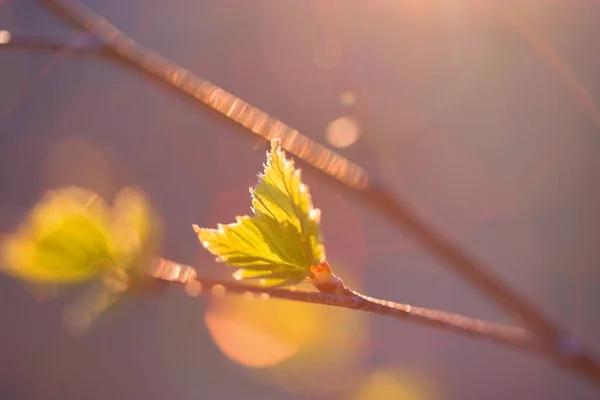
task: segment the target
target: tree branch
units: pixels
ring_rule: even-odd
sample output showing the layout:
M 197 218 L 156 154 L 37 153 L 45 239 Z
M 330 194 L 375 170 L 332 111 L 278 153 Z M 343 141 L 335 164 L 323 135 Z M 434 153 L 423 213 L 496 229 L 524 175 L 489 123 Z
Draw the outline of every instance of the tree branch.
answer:
M 420 244 L 457 273 L 484 293 L 510 314 L 519 318 L 525 326 L 529 328 L 545 353 L 563 361 L 596 383 L 600 383 L 600 368 L 590 355 L 557 327 L 540 311 L 512 290 L 474 258 L 460 249 L 421 219 L 405 204 L 394 197 L 384 184 L 368 174 L 366 170 L 308 138 L 299 132 L 215 85 L 138 44 L 80 2 L 73 0 L 36 0 L 40 3 L 52 9 L 62 18 L 72 22 L 97 37 L 111 56 L 117 58 L 137 70 L 206 105 L 218 113 L 266 139 L 281 138 L 282 147 L 319 171 L 337 188 L 343 188 L 372 210 L 397 227 L 406 230 Z M 78 50 L 78 46 L 70 46 Z
M 101 41 L 94 36 L 89 34 L 72 34 L 50 35 L 39 35 L 19 33 L 18 32 L 0 31 L 0 47 L 17 48 L 35 50 L 45 50 L 55 52 L 62 52 L 79 53 L 87 55 L 93 55 L 105 57 L 114 57 L 112 53 L 105 47 Z
M 534 337 L 526 329 L 491 322 L 462 315 L 383 300 L 370 297 L 349 289 L 342 295 L 277 288 L 263 288 L 248 284 L 197 276 L 193 267 L 162 258 L 161 257 L 150 273 L 152 277 L 167 282 L 186 285 L 188 294 L 195 296 L 204 293 L 213 293 L 224 295 L 229 293 L 238 294 L 252 294 L 265 299 L 274 298 L 358 310 L 393 318 L 489 341 L 545 358 L 563 368 L 582 375 L 600 387 L 600 367 L 590 358 L 581 357 L 576 353 L 557 351 L 557 346 L 550 346 Z

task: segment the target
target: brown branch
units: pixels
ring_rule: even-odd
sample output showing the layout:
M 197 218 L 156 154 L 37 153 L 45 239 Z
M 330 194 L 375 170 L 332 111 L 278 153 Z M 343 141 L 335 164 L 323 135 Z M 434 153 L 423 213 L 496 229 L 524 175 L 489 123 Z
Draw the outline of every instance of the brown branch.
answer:
M 95 36 L 88 34 L 36 35 L 5 31 L 0 31 L 0 47 L 36 50 L 45 50 L 55 52 L 62 52 L 79 53 L 87 55 L 93 55 L 107 57 L 115 57 Z
M 361 310 L 400 319 L 406 319 L 418 324 L 456 332 L 470 336 L 486 339 L 509 346 L 526 349 L 535 347 L 531 336 L 525 329 L 498 324 L 456 314 L 371 298 L 351 290 L 347 290 L 342 294 L 335 294 L 297 290 L 293 287 L 285 289 L 279 288 L 264 288 L 236 281 L 222 280 L 204 277 L 199 277 L 193 267 L 162 258 L 161 257 L 150 273 L 152 277 L 169 282 L 181 283 L 189 286 L 189 292 L 196 294 L 209 292 L 242 294 L 246 293 L 260 295 L 266 298 L 275 298 Z
M 531 331 L 540 343 L 544 353 L 569 361 L 575 370 L 585 375 L 596 383 L 600 383 L 600 368 L 586 352 L 567 336 L 539 311 L 511 289 L 481 264 L 423 221 L 405 204 L 395 198 L 382 183 L 375 180 L 362 168 L 310 139 L 299 132 L 215 85 L 138 44 L 83 4 L 74 0 L 37 0 L 42 4 L 52 9 L 62 18 L 70 21 L 97 37 L 111 54 L 135 69 L 208 106 L 215 111 L 266 139 L 281 138 L 282 147 L 321 172 L 340 188 L 344 188 L 364 204 L 396 226 L 409 232 L 418 243 L 493 300 L 506 311 L 521 320 Z
M 458 333 L 471 337 L 486 340 L 548 359 L 562 368 L 581 374 L 600 387 L 600 367 L 591 359 L 557 350 L 556 346 L 549 346 L 533 337 L 526 329 L 491 322 L 462 315 L 383 300 L 373 298 L 349 289 L 343 294 L 334 294 L 296 290 L 292 287 L 288 289 L 278 288 L 263 288 L 248 284 L 197 276 L 193 267 L 161 258 L 150 273 L 153 277 L 162 281 L 186 285 L 188 294 L 195 296 L 201 293 L 213 293 L 219 295 L 232 294 L 251 294 L 263 299 L 274 298 L 358 310 L 381 315 L 447 331 Z

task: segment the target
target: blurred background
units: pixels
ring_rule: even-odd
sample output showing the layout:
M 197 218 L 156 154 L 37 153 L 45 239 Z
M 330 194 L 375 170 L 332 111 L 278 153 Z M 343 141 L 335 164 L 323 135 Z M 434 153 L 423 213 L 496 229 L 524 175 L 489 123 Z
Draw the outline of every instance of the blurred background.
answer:
M 600 2 L 591 0 L 526 0 L 498 2 L 490 0 L 325 0 L 87 1 L 88 5 L 143 44 L 222 87 L 381 176 L 397 195 L 407 200 L 422 217 L 495 271 L 499 276 L 600 355 L 599 271 L 600 191 L 600 46 Z M 582 379 L 541 360 L 492 344 L 359 312 L 286 302 L 250 300 L 235 296 L 191 298 L 176 287 L 149 295 L 133 295 L 102 317 L 87 335 L 72 338 L 61 325 L 62 311 L 80 295 L 71 291 L 51 301 L 40 302 L 18 283 L 0 275 L 0 399 L 124 399 L 340 399 L 344 400 L 537 399 L 598 399 L 600 392 Z M 265 149 L 201 107 L 125 67 L 102 58 L 0 48 L 0 232 L 10 233 L 47 189 L 79 184 L 112 199 L 117 191 L 128 184 L 141 187 L 153 201 L 165 224 L 164 256 L 196 266 L 201 275 L 227 277 L 230 272 L 200 247 L 190 224 L 210 226 L 249 212 L 248 187 L 254 184 L 265 157 Z M 321 212 L 329 261 L 347 282 L 372 296 L 509 323 L 501 311 L 384 220 L 327 185 L 312 170 L 303 175 Z M 32 0 L 0 0 L 0 29 L 39 34 L 72 31 Z

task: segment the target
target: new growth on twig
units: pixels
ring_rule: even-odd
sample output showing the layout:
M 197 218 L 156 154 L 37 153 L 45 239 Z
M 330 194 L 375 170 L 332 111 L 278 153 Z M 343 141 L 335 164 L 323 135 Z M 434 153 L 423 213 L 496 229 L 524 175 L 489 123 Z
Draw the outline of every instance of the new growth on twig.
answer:
M 266 264 L 242 265 L 243 257 L 225 254 L 225 258 L 236 263 L 240 270 L 239 277 L 262 279 L 270 286 L 293 282 L 309 278 L 325 293 L 305 293 L 270 287 L 260 287 L 236 283 L 221 283 L 233 292 L 244 290 L 268 294 L 272 296 L 365 310 L 429 324 L 493 339 L 498 342 L 529 349 L 585 377 L 600 387 L 600 365 L 591 354 L 551 321 L 540 311 L 506 285 L 479 262 L 433 229 L 400 200 L 390 194 L 383 182 L 375 181 L 366 170 L 308 138 L 299 132 L 219 87 L 138 44 L 89 8 L 75 0 L 37 0 L 43 5 L 54 11 L 63 20 L 74 23 L 87 33 L 80 42 L 76 37 L 43 37 L 3 32 L 0 48 L 35 48 L 104 56 L 123 62 L 136 71 L 147 75 L 217 112 L 221 116 L 246 128 L 243 132 L 251 132 L 269 140 L 280 138 L 282 147 L 307 165 L 315 168 L 332 186 L 347 193 L 398 228 L 406 231 L 421 245 L 435 256 L 446 266 L 484 293 L 500 307 L 520 321 L 527 329 L 504 327 L 469 318 L 372 299 L 345 288 L 340 291 L 342 283 L 334 280 L 334 287 L 328 289 L 327 266 L 319 256 L 318 235 L 309 234 L 300 238 L 306 251 L 304 259 L 295 258 L 299 254 L 288 254 L 296 263 L 287 265 L 281 257 L 272 268 L 265 269 Z M 258 215 L 237 221 L 237 227 L 222 228 L 224 232 L 258 229 L 269 222 Z M 200 235 L 209 236 L 208 250 L 219 250 L 210 241 L 222 233 L 196 229 Z M 265 215 L 270 207 L 258 205 L 258 214 Z M 308 230 L 317 226 L 308 219 L 304 222 Z M 211 280 L 196 278 L 200 282 L 209 284 Z M 296 235 L 290 224 L 284 228 Z M 164 261 L 156 265 L 164 265 L 171 263 Z

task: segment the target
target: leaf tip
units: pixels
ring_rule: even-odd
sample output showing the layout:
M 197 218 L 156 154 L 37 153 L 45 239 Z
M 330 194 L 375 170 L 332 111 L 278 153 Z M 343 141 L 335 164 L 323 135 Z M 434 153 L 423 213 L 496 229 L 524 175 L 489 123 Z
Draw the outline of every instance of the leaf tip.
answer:
M 281 147 L 281 140 L 280 138 L 276 138 L 271 140 L 271 151 L 279 151 Z
M 309 219 L 310 219 L 318 223 L 319 222 L 320 222 L 321 213 L 320 209 L 312 208 L 309 212 Z
M 207 249 L 210 247 L 211 243 L 207 240 L 206 239 L 208 232 L 209 234 L 209 230 L 205 229 L 202 228 L 195 224 L 193 224 L 192 227 L 194 231 L 197 235 L 203 247 Z

